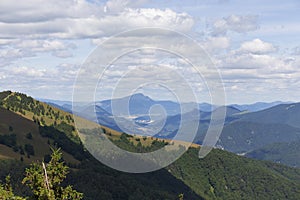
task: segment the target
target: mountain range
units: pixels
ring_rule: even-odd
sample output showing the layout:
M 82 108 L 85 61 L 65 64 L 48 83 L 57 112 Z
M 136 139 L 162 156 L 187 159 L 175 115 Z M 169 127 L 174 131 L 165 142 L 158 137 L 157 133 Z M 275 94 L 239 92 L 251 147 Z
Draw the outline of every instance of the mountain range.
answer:
M 72 115 L 48 104 L 40 102 L 23 94 L 8 91 L 0 93 L 0 149 L 0 175 L 1 179 L 9 173 L 11 174 L 14 191 L 19 195 L 25 195 L 28 191 L 25 187 L 17 183 L 23 173 L 24 168 L 30 163 L 37 160 L 48 160 L 51 146 L 62 147 L 65 162 L 71 167 L 71 172 L 65 183 L 73 185 L 76 190 L 84 193 L 84 199 L 178 199 L 178 194 L 184 194 L 184 199 L 300 199 L 300 172 L 299 168 L 293 168 L 269 162 L 254 160 L 218 149 L 214 149 L 208 156 L 203 159 L 198 158 L 199 147 L 196 145 L 192 147 L 178 160 L 165 168 L 158 171 L 144 174 L 130 174 L 117 171 L 105 166 L 93 158 L 84 148 L 78 137 Z M 118 132 L 102 125 L 101 132 L 122 148 L 136 152 L 150 151 L 167 144 L 168 140 L 159 139 L 152 137 L 133 136 Z M 240 113 L 232 112 L 233 117 Z M 85 123 L 94 123 L 83 119 Z M 233 123 L 228 120 L 228 124 Z
M 93 121 L 89 114 L 95 110 L 97 118 L 96 122 L 116 130 L 135 134 L 146 135 L 152 132 L 157 138 L 171 139 L 176 135 L 182 119 L 189 119 L 183 123 L 199 123 L 198 131 L 194 141 L 195 143 L 202 144 L 210 122 L 212 114 L 220 107 L 206 103 L 199 104 L 191 103 L 185 103 L 181 104 L 170 101 L 157 101 L 140 93 L 118 99 L 95 102 L 94 105 L 81 103 L 74 112 L 78 115 Z M 288 103 L 278 101 L 269 103 L 260 102 L 252 104 L 246 104 L 242 105 L 234 104 L 226 106 L 226 115 L 224 123 L 224 127 L 216 146 L 225 150 L 242 155 L 249 154 L 253 158 L 270 160 L 273 156 L 259 156 L 255 157 L 251 152 L 267 147 L 273 144 L 281 143 L 280 147 L 287 146 L 291 143 L 300 140 L 300 107 L 299 103 Z M 149 115 L 149 110 L 156 105 L 160 105 L 165 111 L 166 116 L 157 117 Z M 117 111 L 112 115 L 112 105 L 120 105 L 126 107 L 128 103 L 128 110 L 123 113 Z M 72 107 L 71 102 L 61 102 L 57 107 L 69 112 Z M 294 162 L 289 162 L 281 157 L 272 159 L 275 162 L 280 162 L 292 166 L 300 166 Z M 114 118 L 126 126 L 120 128 Z M 181 106 L 187 108 L 184 113 L 181 113 Z M 194 121 L 198 118 L 195 116 L 200 116 L 199 121 Z M 55 106 L 56 101 L 50 101 Z M 285 154 L 279 153 L 282 157 Z

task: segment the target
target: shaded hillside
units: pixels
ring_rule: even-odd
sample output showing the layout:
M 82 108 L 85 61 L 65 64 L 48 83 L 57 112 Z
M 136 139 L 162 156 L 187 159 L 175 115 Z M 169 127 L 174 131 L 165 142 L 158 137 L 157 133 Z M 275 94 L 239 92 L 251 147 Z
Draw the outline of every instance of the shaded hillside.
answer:
M 272 161 L 278 163 L 284 164 L 289 166 L 296 167 L 300 168 L 300 140 L 293 142 L 289 142 L 283 143 L 285 142 L 278 143 L 274 143 L 250 152 L 245 155 L 246 157 L 253 158 L 261 160 L 267 160 Z
M 206 199 L 296 199 L 300 198 L 300 169 L 295 169 L 272 163 L 254 160 L 250 159 L 220 150 L 214 149 L 208 156 L 203 159 L 199 159 L 198 156 L 199 148 L 190 148 L 184 155 L 172 164 L 165 168 L 176 177 L 181 180 L 200 196 Z M 121 137 L 119 142 L 122 144 L 122 148 L 134 152 L 144 152 L 139 146 L 133 145 L 128 141 L 127 137 Z
M 232 154 L 221 150 L 213 150 L 206 158 L 199 160 L 198 157 L 198 153 L 197 149 L 190 149 L 188 152 L 172 165 L 168 167 L 168 170 L 178 178 L 182 180 L 195 191 L 206 199 L 271 199 L 300 199 L 300 170 L 269 163 L 249 159 Z
M 24 161 L 25 163 L 29 163 L 35 160 L 41 160 L 45 157 L 48 157 L 51 153 L 50 149 L 50 145 L 54 146 L 56 143 L 52 138 L 46 137 L 42 137 L 41 132 L 44 129 L 36 123 L 15 113 L 3 108 L 0 108 L 0 157 L 6 157 Z M 64 151 L 63 156 L 66 161 L 74 164 L 78 164 L 80 162 L 71 155 Z
M 284 124 L 267 124 L 255 122 L 235 121 L 225 126 L 222 132 L 220 139 L 218 143 L 225 149 L 232 152 L 238 153 L 251 151 L 265 146 L 273 143 L 284 142 L 290 142 L 295 141 L 300 139 L 300 129 L 292 127 L 288 125 Z
M 300 128 L 300 103 L 293 103 L 291 104 L 286 104 L 278 105 L 274 107 L 264 110 L 258 112 L 248 113 L 241 116 L 240 120 L 243 121 L 274 124 L 286 124 L 293 127 Z

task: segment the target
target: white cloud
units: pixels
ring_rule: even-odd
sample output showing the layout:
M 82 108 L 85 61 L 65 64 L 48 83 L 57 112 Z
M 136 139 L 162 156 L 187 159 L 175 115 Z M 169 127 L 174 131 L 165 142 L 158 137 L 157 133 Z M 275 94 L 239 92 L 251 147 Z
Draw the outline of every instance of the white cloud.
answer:
M 239 74 L 240 72 L 242 77 L 244 73 L 240 70 L 245 70 L 246 74 L 248 70 L 252 70 L 251 76 L 259 78 L 263 77 L 268 78 L 285 77 L 290 74 L 294 73 L 298 70 L 297 63 L 297 59 L 294 57 L 282 55 L 274 54 L 269 54 L 278 50 L 276 49 L 273 44 L 265 42 L 259 39 L 253 39 L 255 40 L 243 42 L 240 47 L 236 50 L 232 50 L 229 54 L 222 58 L 217 62 L 219 66 L 226 70 L 230 69 L 235 71 L 239 70 Z M 235 76 L 239 77 L 238 75 Z
M 144 4 L 149 0 L 110 0 L 108 1 L 107 1 L 104 7 L 104 12 L 107 13 L 117 13 L 121 12 L 126 8 L 132 8 L 140 6 L 143 4 Z
M 16 58 L 23 57 L 24 53 L 21 50 L 12 48 L 7 48 L 5 49 L 0 49 L 0 58 L 3 59 Z
M 87 1 L 83 0 L 63 0 L 65 1 L 55 0 L 48 1 L 40 0 L 30 0 L 24 1 L 12 0 L 7 1 L 0 1 L 0 21 L 4 23 L 18 23 L 16 24 L 24 23 L 43 22 L 47 21 L 51 21 L 55 19 L 68 18 L 81 18 L 88 17 L 92 15 L 101 15 L 101 5 L 93 4 Z
M 68 43 L 67 41 L 51 40 L 37 40 L 25 39 L 23 40 L 19 39 L 15 39 L 13 40 L 9 40 L 9 45 L 4 44 L 1 49 L 1 44 L 0 47 L 0 54 L 1 66 L 4 66 L 10 64 L 15 61 L 21 58 L 30 57 L 34 57 L 38 55 L 36 54 L 46 53 L 50 53 L 54 56 L 62 58 L 72 57 L 70 56 L 74 55 L 70 51 L 76 48 L 76 45 L 73 43 Z
M 10 70 L 11 73 L 15 75 L 26 77 L 26 76 L 29 77 L 40 77 L 44 76 L 45 70 L 41 70 L 30 67 L 23 66 L 21 67 L 15 67 Z
M 0 1 L 0 48 L 8 46 L 11 52 L 0 51 L 2 63 L 1 65 L 6 65 L 18 58 L 29 56 L 35 56 L 39 53 L 47 53 L 60 58 L 67 58 L 73 55 L 72 50 L 74 47 L 66 40 L 71 39 L 84 39 L 88 38 L 102 42 L 104 38 L 110 37 L 117 33 L 128 30 L 146 27 L 156 27 L 172 29 L 182 32 L 188 32 L 193 27 L 194 23 L 193 18 L 186 13 L 177 13 L 170 9 L 142 8 L 134 8 L 145 1 L 122 1 L 116 0 L 110 1 L 106 4 L 111 10 L 118 9 L 113 6 L 122 6 L 122 11 L 114 13 L 104 13 L 103 9 L 105 5 L 99 3 L 97 4 L 82 0 L 73 1 L 73 0 L 60 1 L 56 0 L 46 2 L 39 0 L 30 0 L 27 2 L 19 2 L 13 1 Z M 121 5 L 118 2 L 125 2 Z
M 296 90 L 300 82 L 300 57 L 299 48 L 291 49 L 295 45 L 288 42 L 296 39 L 299 27 L 296 20 L 284 18 L 278 18 L 282 13 L 275 14 L 271 8 L 259 7 L 257 11 L 251 8 L 245 12 L 251 14 L 241 15 L 245 10 L 239 10 L 234 7 L 230 8 L 217 7 L 210 2 L 199 3 L 192 2 L 171 3 L 166 1 L 153 5 L 153 1 L 143 0 L 111 0 L 107 1 L 81 0 L 53 0 L 49 1 L 39 0 L 20 1 L 16 0 L 4 1 L 0 2 L 0 85 L 9 89 L 16 89 L 24 91 L 35 91 L 38 96 L 51 94 L 50 98 L 55 98 L 52 94 L 63 95 L 68 98 L 68 90 L 72 91 L 72 87 L 79 65 L 63 64 L 57 67 L 61 61 L 80 64 L 94 46 L 104 41 L 117 33 L 128 30 L 145 27 L 155 27 L 173 29 L 196 37 L 209 53 L 221 72 L 230 95 L 241 99 L 240 94 L 245 94 L 244 100 L 254 94 L 266 94 L 272 96 L 271 92 L 267 94 L 266 90 L 274 91 L 278 88 L 291 88 Z M 121 68 L 110 71 L 107 75 L 107 87 L 111 87 L 124 72 L 144 64 L 150 67 L 150 69 L 140 67 L 137 74 L 132 73 L 132 78 L 124 87 L 146 79 L 151 75 L 154 79 L 166 81 L 177 87 L 179 79 L 172 80 L 175 76 L 168 72 L 172 70 L 180 72 L 189 82 L 199 89 L 197 77 L 192 76 L 195 72 L 181 63 L 173 61 L 166 55 L 151 57 L 154 52 L 145 53 L 138 56 L 124 58 L 119 64 Z M 129 36 L 125 39 L 116 40 L 109 52 L 125 47 L 139 44 L 143 47 L 147 31 L 143 34 Z M 183 44 L 176 38 L 169 35 L 160 37 L 164 40 L 158 40 L 158 36 L 147 37 L 147 41 L 151 41 L 155 46 L 155 41 L 166 42 L 172 45 L 177 45 L 191 56 L 200 57 L 193 48 Z M 151 66 L 161 66 L 161 74 L 151 70 Z M 213 22 L 209 21 L 206 28 L 204 16 L 214 18 Z M 280 48 L 265 41 L 269 40 L 276 41 Z M 265 17 L 273 13 L 276 18 L 271 20 Z M 245 41 L 238 47 L 236 46 L 239 41 Z M 265 10 L 268 11 L 259 17 L 257 16 Z M 204 69 L 204 73 L 209 73 L 209 69 Z M 202 34 L 193 33 L 194 29 Z M 276 11 L 282 11 L 280 5 Z M 47 90 L 39 90 L 47 86 Z M 91 74 L 92 79 L 97 75 Z M 199 20 L 202 24 L 195 24 Z M 288 49 L 283 54 L 284 48 Z M 63 60 L 57 58 L 69 58 Z M 163 60 L 164 56 L 169 58 Z M 294 96 L 298 94 L 291 92 Z M 89 44 L 89 40 L 94 44 Z
M 222 37 L 209 37 L 207 41 L 204 44 L 205 51 L 206 50 L 210 52 L 215 52 L 221 50 L 227 49 L 230 45 L 230 39 L 228 37 L 224 37 L 220 36 Z
M 174 29 L 185 32 L 190 30 L 194 24 L 193 18 L 186 13 L 177 13 L 170 9 L 142 8 L 130 8 L 126 7 L 120 12 L 113 14 L 108 13 L 104 15 L 103 10 L 103 6 L 97 6 L 82 0 L 76 1 L 68 0 L 64 3 L 56 1 L 47 1 L 47 3 L 43 3 L 39 1 L 31 4 L 27 2 L 19 4 L 13 1 L 10 3 L 4 3 L 0 4 L 0 12 L 3 16 L 0 15 L 0 38 L 25 38 L 38 39 L 50 37 L 67 39 L 76 38 L 93 38 L 107 36 L 111 36 L 122 31 L 144 27 L 157 27 Z M 14 7 L 13 3 L 19 5 Z
M 228 31 L 232 31 L 240 33 L 243 33 L 256 30 L 259 28 L 258 21 L 258 16 L 254 15 L 243 15 L 245 16 L 239 15 L 231 15 L 215 21 L 214 21 L 212 25 L 212 34 L 215 35 L 223 35 L 227 34 Z
M 226 64 L 224 65 L 228 68 L 233 69 L 255 69 L 265 67 L 269 67 L 273 66 L 274 63 L 275 65 L 277 60 L 273 57 L 266 55 L 259 55 L 249 54 L 245 54 L 239 55 L 241 54 L 236 54 L 226 58 L 225 62 Z
M 107 13 L 107 12 L 112 13 L 118 13 L 122 11 L 128 6 L 129 2 L 128 0 L 111 0 L 107 1 L 104 7 L 104 12 Z
M 255 54 L 263 54 L 270 53 L 276 51 L 276 49 L 271 43 L 263 42 L 262 40 L 258 39 L 254 39 L 254 40 L 242 43 L 241 48 L 240 46 L 240 51 L 245 52 L 247 52 Z
M 62 41 L 54 40 L 23 40 L 16 42 L 16 43 L 15 47 L 18 49 L 27 49 L 33 52 L 41 52 L 54 51 L 63 50 L 67 49 L 67 47 Z

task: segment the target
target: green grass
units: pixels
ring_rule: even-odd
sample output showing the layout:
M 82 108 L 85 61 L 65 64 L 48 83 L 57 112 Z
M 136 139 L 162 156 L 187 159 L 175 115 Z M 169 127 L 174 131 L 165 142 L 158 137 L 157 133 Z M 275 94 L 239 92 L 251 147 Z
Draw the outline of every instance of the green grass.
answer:
M 16 146 L 21 146 L 24 148 L 25 145 L 28 144 L 32 145 L 34 147 L 35 155 L 28 158 L 25 151 L 25 155 L 21 155 L 20 150 L 17 152 L 14 151 L 13 148 L 9 148 L 2 144 L 0 146 L 0 155 L 3 157 L 20 160 L 22 156 L 24 162 L 29 163 L 36 160 L 42 160 L 46 154 L 51 154 L 50 146 L 48 143 L 48 139 L 51 145 L 53 145 L 53 140 L 46 138 L 42 137 L 39 132 L 39 127 L 36 123 L 6 109 L 0 107 L 0 135 L 16 134 L 16 138 L 17 142 Z M 68 162 L 75 163 L 79 162 L 69 154 L 64 151 L 64 157 Z M 29 139 L 25 136 L 29 133 L 33 134 L 32 135 L 32 139 Z M 13 131 L 9 131 L 9 127 L 12 127 Z

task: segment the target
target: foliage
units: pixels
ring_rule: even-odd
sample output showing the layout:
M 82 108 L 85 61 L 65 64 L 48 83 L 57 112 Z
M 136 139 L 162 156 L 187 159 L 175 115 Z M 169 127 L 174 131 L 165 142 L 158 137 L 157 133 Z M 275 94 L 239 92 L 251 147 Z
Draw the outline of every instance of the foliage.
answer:
M 179 194 L 178 196 L 179 200 L 184 200 L 184 194 Z
M 34 148 L 31 144 L 25 144 L 25 145 L 24 149 L 28 156 L 32 155 L 33 157 L 35 155 Z
M 300 167 L 300 140 L 298 140 L 298 141 L 286 143 L 283 142 L 279 143 L 274 143 L 247 153 L 245 156 L 250 158 L 254 158 L 260 160 L 267 160 L 283 164 L 294 167 Z
M 300 199 L 300 182 L 295 180 L 300 177 L 300 169 L 295 169 L 272 163 L 253 160 L 239 156 L 220 150 L 214 150 L 203 159 L 198 159 L 198 149 L 191 148 L 183 156 L 174 163 L 167 167 L 173 175 L 182 180 L 198 194 L 202 196 L 206 199 Z
M 10 176 L 6 176 L 6 182 L 4 185 L 0 184 L 0 199 L 7 200 L 15 199 L 18 200 L 32 199 L 33 200 L 72 200 L 74 199 L 79 200 L 83 198 L 83 194 L 76 191 L 69 185 L 65 187 L 60 186 L 68 173 L 68 168 L 61 159 L 62 159 L 62 155 L 59 148 L 58 150 L 53 150 L 53 154 L 51 155 L 51 159 L 49 163 L 45 165 L 44 163 L 35 163 L 31 164 L 31 167 L 25 170 L 25 176 L 22 183 L 28 186 L 32 190 L 32 195 L 26 198 L 15 196 L 13 192 L 12 187 L 10 183 Z
M 22 183 L 27 185 L 33 191 L 34 199 L 57 200 L 80 199 L 82 199 L 83 195 L 75 190 L 74 191 L 70 185 L 64 188 L 61 185 L 62 181 L 65 179 L 68 172 L 68 167 L 64 165 L 64 161 L 61 161 L 62 155 L 59 149 L 57 150 L 53 150 L 53 155 L 52 153 L 50 162 L 46 166 L 44 163 L 40 164 L 36 163 L 32 164 L 30 168 L 27 168 L 25 173 L 26 175 L 22 182 Z
M 0 135 L 0 144 L 3 144 L 9 147 L 11 147 L 15 146 L 17 142 L 16 135 L 17 134 L 7 134 L 3 135 Z
M 113 140 L 113 143 L 119 147 L 125 150 L 132 152 L 142 153 L 151 152 L 155 151 L 162 148 L 166 145 L 168 145 L 168 143 L 164 141 L 157 140 L 153 140 L 150 146 L 143 146 L 140 141 L 140 138 L 135 138 L 134 140 L 139 142 L 135 146 L 132 139 L 131 141 L 130 139 L 134 137 L 133 136 L 123 133 L 122 133 L 119 140 Z
M 30 132 L 26 134 L 26 138 L 30 140 L 34 139 L 33 138 L 33 137 L 31 132 Z
M 10 183 L 10 177 L 9 174 L 6 178 L 5 184 L 4 185 L 0 184 L 0 199 L 8 200 L 12 199 L 17 200 L 24 200 L 26 199 L 18 196 L 16 196 L 14 195 L 11 184 Z
M 69 153 L 75 157 L 76 159 L 81 160 L 84 158 L 84 151 L 82 146 L 79 142 L 79 144 L 70 139 L 65 133 L 58 130 L 55 127 L 51 126 L 39 126 L 39 131 L 42 137 L 47 137 L 53 139 L 55 144 L 56 145 L 61 148 L 65 151 Z
M 285 142 L 287 143 L 295 141 L 300 140 L 300 134 L 299 136 L 300 129 L 284 124 L 269 124 L 257 122 L 241 121 L 236 121 L 231 123 L 225 126 L 222 132 L 220 140 L 220 145 L 228 151 L 236 153 L 242 153 L 251 151 L 276 143 L 281 142 Z

